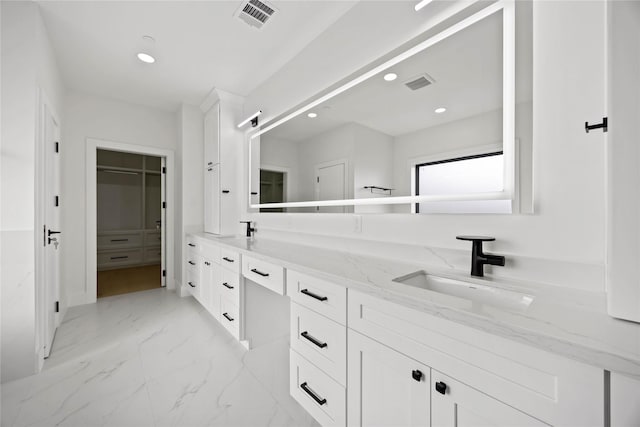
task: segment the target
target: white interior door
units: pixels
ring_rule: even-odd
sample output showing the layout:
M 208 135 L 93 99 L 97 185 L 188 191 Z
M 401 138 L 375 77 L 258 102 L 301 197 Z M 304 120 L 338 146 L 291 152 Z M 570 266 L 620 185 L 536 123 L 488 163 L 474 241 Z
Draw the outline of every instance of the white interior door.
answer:
M 316 200 L 341 200 L 346 198 L 345 189 L 346 165 L 343 161 L 331 164 L 316 165 Z M 318 208 L 318 212 L 345 212 L 344 206 L 327 206 Z
M 60 226 L 60 162 L 59 157 L 61 148 L 59 143 L 60 127 L 46 102 L 43 106 L 43 116 L 45 151 L 44 167 L 45 185 L 44 203 L 45 207 L 45 233 L 44 288 L 45 311 L 44 318 L 44 342 L 45 346 L 44 353 L 45 359 L 50 354 L 57 327 L 60 321 L 59 316 L 60 255 L 60 245 L 62 241 Z

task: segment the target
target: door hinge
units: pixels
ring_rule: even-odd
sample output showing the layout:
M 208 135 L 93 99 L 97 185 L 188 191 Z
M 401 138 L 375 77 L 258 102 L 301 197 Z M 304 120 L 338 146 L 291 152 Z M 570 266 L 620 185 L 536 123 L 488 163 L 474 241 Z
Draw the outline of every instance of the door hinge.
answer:
M 55 206 L 58 207 L 59 205 L 59 196 L 56 195 L 55 198 Z
M 166 167 L 162 167 L 162 173 L 165 174 L 166 174 Z
M 166 277 L 166 270 L 162 270 L 162 277 Z
M 162 208 L 165 209 L 166 209 L 166 203 L 164 200 L 162 203 Z
M 55 142 L 55 153 L 59 153 L 59 142 Z
M 59 301 L 56 301 L 55 304 L 55 312 L 58 313 L 59 313 Z

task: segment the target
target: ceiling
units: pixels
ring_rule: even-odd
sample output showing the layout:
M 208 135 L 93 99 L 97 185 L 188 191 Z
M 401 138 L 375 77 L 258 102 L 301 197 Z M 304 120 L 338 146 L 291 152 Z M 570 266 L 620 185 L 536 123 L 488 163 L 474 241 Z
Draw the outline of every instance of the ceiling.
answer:
M 83 92 L 173 111 L 183 102 L 198 105 L 213 87 L 244 96 L 248 94 L 284 65 L 316 37 L 355 5 L 358 1 L 270 1 L 277 11 L 261 29 L 254 28 L 233 16 L 242 1 L 42 1 L 39 4 L 65 86 Z M 144 64 L 136 58 L 137 52 L 150 49 L 156 58 L 156 64 Z M 145 35 L 153 36 L 155 43 L 142 40 Z

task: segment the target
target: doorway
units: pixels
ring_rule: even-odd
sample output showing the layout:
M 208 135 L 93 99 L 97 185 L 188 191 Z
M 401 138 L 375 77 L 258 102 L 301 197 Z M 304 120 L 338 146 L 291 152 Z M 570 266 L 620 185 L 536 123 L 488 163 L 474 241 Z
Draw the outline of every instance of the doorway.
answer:
M 165 260 L 165 253 L 163 242 L 164 211 L 163 207 L 165 183 L 162 172 L 165 161 L 163 157 L 103 149 L 97 149 L 96 182 L 97 204 L 97 298 L 164 287 L 165 281 L 162 273 Z
M 275 170 L 260 168 L 260 203 L 282 203 L 287 201 L 287 172 L 284 170 Z M 260 212 L 285 212 L 286 208 L 260 208 Z
M 174 269 L 174 209 L 175 205 L 173 176 L 174 164 L 174 154 L 172 150 L 97 139 L 87 137 L 86 166 L 87 197 L 86 202 L 86 284 L 85 303 L 95 303 L 98 296 L 98 273 L 109 270 L 114 276 L 120 268 L 104 268 L 105 266 L 118 267 L 132 267 L 160 266 L 160 286 L 175 290 Z M 107 216 L 98 207 L 98 185 L 104 185 L 108 190 L 106 198 L 101 195 L 100 208 L 118 193 L 126 199 L 130 210 L 125 213 L 107 203 Z M 157 211 L 151 211 L 147 217 L 143 203 L 156 206 L 161 203 L 161 218 L 157 218 Z M 127 280 L 137 283 L 141 280 L 133 273 Z M 158 275 L 150 273 L 156 287 Z M 132 288 L 125 284 L 121 284 L 126 290 Z M 131 211 L 138 213 L 135 218 Z M 122 246 L 104 247 L 117 244 Z M 119 222 L 123 228 L 117 228 Z M 100 214 L 100 229 L 98 222 Z
M 315 166 L 316 188 L 316 200 L 320 201 L 331 200 L 342 200 L 347 198 L 347 187 L 346 174 L 347 164 L 345 160 L 341 160 L 319 164 Z M 318 212 L 327 213 L 346 213 L 345 206 L 320 206 L 316 208 Z

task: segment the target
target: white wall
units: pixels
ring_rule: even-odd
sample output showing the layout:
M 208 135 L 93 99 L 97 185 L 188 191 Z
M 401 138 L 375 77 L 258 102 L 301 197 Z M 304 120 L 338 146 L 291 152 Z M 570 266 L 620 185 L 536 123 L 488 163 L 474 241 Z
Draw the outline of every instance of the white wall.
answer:
M 36 133 L 38 114 L 38 87 L 45 93 L 53 109 L 60 114 L 60 100 L 63 89 L 53 54 L 38 7 L 34 2 L 1 2 L 1 73 L 2 101 L 0 189 L 1 194 L 0 219 L 0 261 L 2 290 L 1 369 L 1 382 L 7 381 L 34 373 L 39 363 L 37 359 L 39 343 L 37 334 L 36 289 L 35 265 L 38 260 L 34 248 L 41 235 L 34 232 L 36 223 L 35 196 L 38 185 L 35 179 L 39 140 Z
M 295 201 L 300 200 L 299 192 L 300 180 L 300 173 L 298 161 L 300 144 L 292 141 L 283 140 L 269 137 L 266 135 L 260 140 L 260 166 L 274 166 L 287 171 L 286 196 L 288 201 Z M 259 174 L 259 168 L 255 169 Z
M 468 255 L 469 245 L 454 238 L 459 234 L 494 235 L 498 240 L 486 248 L 505 255 L 511 262 L 500 273 L 517 277 L 530 278 L 529 273 L 540 273 L 536 278 L 553 284 L 596 291 L 604 291 L 604 141 L 601 133 L 584 134 L 584 120 L 596 120 L 604 116 L 604 27 L 605 3 L 601 1 L 557 1 L 553 2 L 534 2 L 533 85 L 533 167 L 535 215 L 367 215 L 362 217 L 362 229 L 353 225 L 360 220 L 353 215 L 253 215 L 259 227 L 383 241 L 418 244 L 454 250 Z M 276 111 L 302 101 L 365 63 L 383 55 L 392 47 L 405 42 L 424 27 L 424 21 L 417 22 L 412 18 L 394 20 L 392 29 L 377 25 L 378 15 L 357 14 L 374 6 L 364 2 L 354 8 L 270 80 L 247 97 L 248 108 L 258 105 L 266 111 L 270 106 Z M 309 58 L 334 58 L 331 66 L 306 69 L 303 65 L 307 60 L 311 68 L 317 61 Z M 523 267 L 527 264 L 539 266 L 534 270 Z M 386 2 L 381 2 L 376 7 L 384 9 Z M 393 16 L 395 10 L 390 10 L 385 16 Z M 554 269 L 539 267 L 553 264 Z
M 202 161 L 204 154 L 203 135 L 204 129 L 203 114 L 199 107 L 183 104 L 177 114 L 178 118 L 180 137 L 180 148 L 177 152 L 176 163 L 180 168 L 179 175 L 179 182 L 175 187 L 181 189 L 181 198 L 176 220 L 181 221 L 181 226 L 176 225 L 175 247 L 176 271 L 175 275 L 177 282 L 176 289 L 181 289 L 181 285 L 186 282 L 182 268 L 182 248 L 185 243 L 184 238 L 185 233 L 202 231 L 204 226 L 204 206 L 203 202 L 204 186 L 204 170 Z
M 88 301 L 85 279 L 85 264 L 86 260 L 85 241 L 86 190 L 85 175 L 86 138 L 94 138 L 173 150 L 178 151 L 179 138 L 177 116 L 173 113 L 76 92 L 69 92 L 64 101 L 64 111 L 65 123 L 62 129 L 62 147 L 61 151 L 62 169 L 62 197 L 64 201 L 64 214 L 62 220 L 62 227 L 65 232 L 65 243 L 62 247 L 62 283 L 67 293 L 71 305 L 83 304 Z M 180 201 L 180 188 L 176 185 L 176 199 Z M 175 230 L 181 230 L 181 224 L 176 223 Z M 181 258 L 175 257 L 175 264 L 181 263 Z

